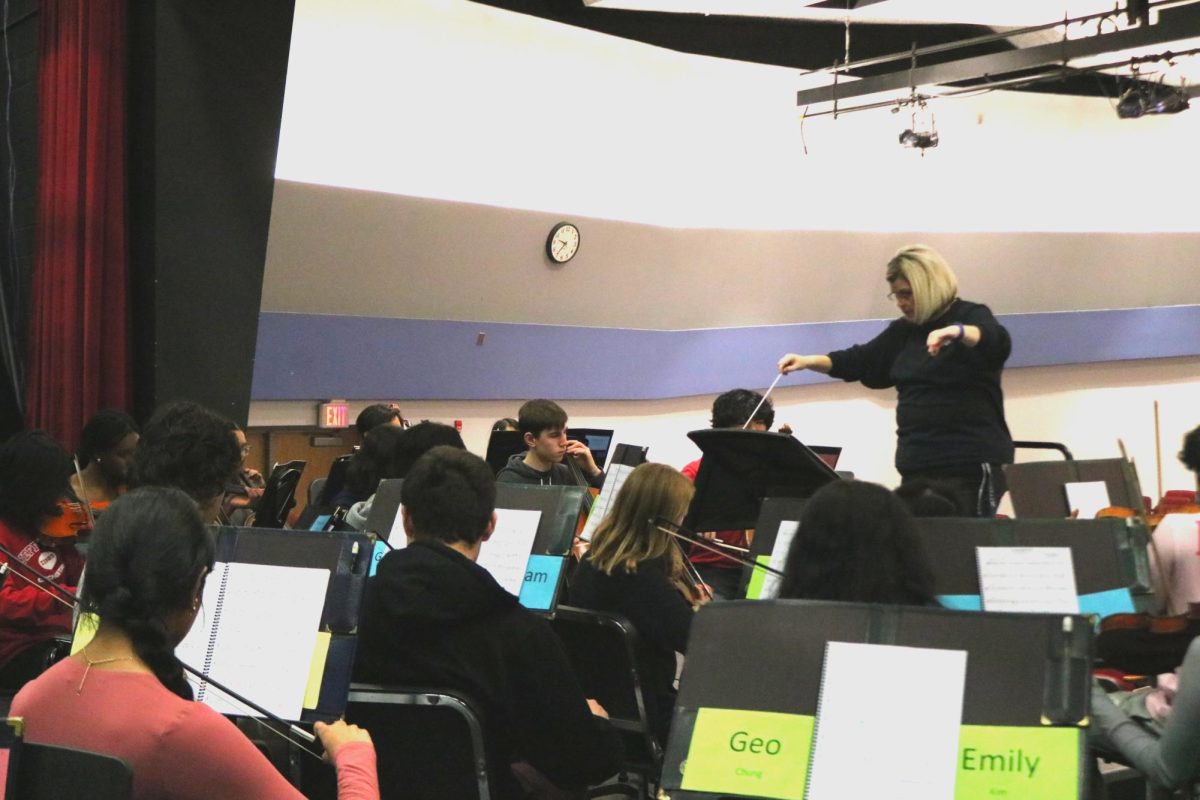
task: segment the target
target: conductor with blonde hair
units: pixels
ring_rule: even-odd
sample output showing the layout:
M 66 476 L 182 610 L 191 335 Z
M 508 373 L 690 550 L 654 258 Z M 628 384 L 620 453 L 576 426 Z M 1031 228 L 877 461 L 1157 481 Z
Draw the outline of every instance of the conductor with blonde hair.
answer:
M 966 505 L 978 516 L 991 516 L 1006 487 L 1001 465 L 1012 462 L 1013 446 L 1004 413 L 1001 372 L 1011 350 L 1010 336 L 985 305 L 959 299 L 956 276 L 939 253 L 924 244 L 902 247 L 887 264 L 888 298 L 896 303 L 901 315 L 871 341 L 823 355 L 786 354 L 777 364 L 781 373 L 808 369 L 877 389 L 894 387 L 898 390 L 896 467 L 905 482 L 920 478 L 952 482 Z

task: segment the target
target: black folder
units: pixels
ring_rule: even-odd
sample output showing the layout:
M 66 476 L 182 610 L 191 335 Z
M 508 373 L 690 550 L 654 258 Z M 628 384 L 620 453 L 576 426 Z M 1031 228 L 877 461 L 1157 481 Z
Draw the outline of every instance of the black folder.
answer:
M 331 572 L 321 620 L 321 630 L 331 632 L 331 638 L 317 709 L 305 709 L 302 716 L 304 721 L 327 720 L 339 717 L 345 710 L 356 644 L 356 633 L 367 576 L 371 561 L 373 544 L 368 534 L 359 532 L 317 532 L 252 528 L 221 527 L 217 529 L 216 561 L 294 567 L 327 569 Z
M 826 644 L 839 641 L 967 651 L 962 717 L 963 738 L 968 726 L 986 726 L 1015 749 L 1047 728 L 1067 729 L 1074 793 L 1065 797 L 1081 797 L 1086 749 L 1080 726 L 1087 722 L 1091 681 L 1092 630 L 1085 617 L 1047 614 L 983 614 L 937 609 L 789 600 L 720 602 L 703 607 L 695 618 L 665 756 L 661 787 L 673 798 L 778 797 L 782 795 L 683 789 L 684 773 L 699 709 L 725 709 L 813 716 L 817 714 Z M 937 686 L 896 685 L 896 692 L 934 692 Z

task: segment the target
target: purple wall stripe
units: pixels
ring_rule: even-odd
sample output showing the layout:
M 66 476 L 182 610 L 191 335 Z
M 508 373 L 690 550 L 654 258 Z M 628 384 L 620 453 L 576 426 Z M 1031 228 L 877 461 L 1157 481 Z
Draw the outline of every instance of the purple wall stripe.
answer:
M 454 399 L 521 399 L 543 396 L 559 399 L 654 399 L 717 393 L 733 386 L 766 387 L 774 378 L 774 362 L 785 352 L 821 353 L 867 340 L 885 327 L 886 321 L 853 321 L 755 327 L 666 331 L 510 323 L 490 323 L 265 312 L 260 315 L 252 400 L 351 398 Z M 1200 305 L 1008 315 L 1001 317 L 1015 341 L 1010 367 L 1039 366 L 1149 358 L 1200 355 Z M 828 380 L 822 376 L 805 373 L 784 378 L 780 386 Z

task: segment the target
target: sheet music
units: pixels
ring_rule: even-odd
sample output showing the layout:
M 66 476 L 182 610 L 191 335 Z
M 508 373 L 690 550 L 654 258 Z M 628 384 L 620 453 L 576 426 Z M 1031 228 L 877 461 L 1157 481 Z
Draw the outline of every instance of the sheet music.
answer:
M 1067 547 L 977 547 L 977 556 L 982 602 L 985 611 L 1011 611 L 1018 612 L 1079 614 L 1079 605 L 1071 549 Z
M 608 471 L 600 493 L 593 504 L 587 520 L 580 535 L 585 540 L 590 541 L 594 532 L 608 512 L 615 497 L 629 475 L 635 468 L 625 464 L 613 464 Z
M 1078 511 L 1077 519 L 1094 519 L 1099 510 L 1112 505 L 1105 481 L 1070 482 L 1064 484 L 1069 512 Z
M 403 549 L 407 544 L 407 536 L 404 529 L 403 518 L 404 507 L 401 504 L 397 509 L 396 515 L 393 520 L 387 542 L 392 545 L 393 549 Z
M 965 651 L 905 647 L 829 641 L 826 649 L 807 796 L 808 800 L 844 800 L 848 798 L 886 798 L 890 800 L 953 800 L 967 656 Z
M 772 549 L 769 564 L 770 568 L 783 572 L 788 552 L 799 527 L 799 520 L 784 520 L 780 523 Z M 771 599 L 777 597 L 779 587 L 782 580 L 778 575 L 768 572 L 764 577 L 760 599 Z
M 219 564 L 205 586 L 204 607 L 210 620 L 203 644 L 192 641 L 198 630 L 202 636 L 205 630 L 196 626 L 176 651 L 182 660 L 199 669 L 211 654 L 210 677 L 283 718 L 293 720 L 300 718 L 330 576 L 330 570 L 239 563 Z M 205 685 L 202 701 L 222 713 L 245 715 L 254 713 L 210 685 Z
M 538 510 L 508 509 L 496 508 L 497 518 L 495 529 L 491 537 L 481 545 L 477 564 L 487 570 L 506 591 L 519 596 L 525 578 L 527 563 L 532 552 L 542 512 Z

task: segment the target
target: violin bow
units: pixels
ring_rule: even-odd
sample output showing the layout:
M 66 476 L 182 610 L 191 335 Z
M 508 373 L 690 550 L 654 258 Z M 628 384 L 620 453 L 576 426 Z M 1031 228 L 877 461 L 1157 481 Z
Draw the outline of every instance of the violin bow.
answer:
M 77 455 L 72 457 L 76 475 L 80 488 L 80 501 L 85 511 L 88 520 L 89 528 L 94 530 L 95 526 L 95 517 L 93 512 L 83 476 Z

